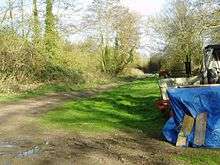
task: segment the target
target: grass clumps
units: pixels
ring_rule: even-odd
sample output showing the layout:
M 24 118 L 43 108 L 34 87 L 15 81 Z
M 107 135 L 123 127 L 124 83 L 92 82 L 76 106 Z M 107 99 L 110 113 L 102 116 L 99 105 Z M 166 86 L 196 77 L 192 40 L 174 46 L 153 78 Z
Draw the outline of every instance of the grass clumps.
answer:
M 163 125 L 164 119 L 161 115 L 159 111 L 156 110 L 154 106 L 154 102 L 159 96 L 159 91 L 157 85 L 153 79 L 149 79 L 147 80 L 142 80 L 136 81 L 126 85 L 123 85 L 115 89 L 111 90 L 90 98 L 74 101 L 69 102 L 58 108 L 50 112 L 42 117 L 43 122 L 48 126 L 57 127 L 64 129 L 80 132 L 80 133 L 85 132 L 95 133 L 106 132 L 106 133 L 111 132 L 125 131 L 126 132 L 140 131 L 150 135 L 160 136 L 158 134 Z

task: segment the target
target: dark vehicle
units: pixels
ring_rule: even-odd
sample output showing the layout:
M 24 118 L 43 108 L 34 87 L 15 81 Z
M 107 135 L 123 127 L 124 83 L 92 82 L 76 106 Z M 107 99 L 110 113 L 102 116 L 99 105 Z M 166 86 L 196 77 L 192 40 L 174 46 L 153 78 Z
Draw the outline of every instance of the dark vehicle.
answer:
M 216 45 L 209 45 L 205 47 L 204 51 L 204 55 L 203 62 L 201 70 L 202 75 L 201 84 L 220 84 L 220 44 Z

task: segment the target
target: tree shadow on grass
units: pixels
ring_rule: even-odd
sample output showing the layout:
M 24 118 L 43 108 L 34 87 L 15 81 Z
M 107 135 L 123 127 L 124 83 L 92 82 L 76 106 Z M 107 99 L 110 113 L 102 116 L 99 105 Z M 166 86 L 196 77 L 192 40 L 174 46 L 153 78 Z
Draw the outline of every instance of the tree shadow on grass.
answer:
M 50 123 L 60 124 L 64 127 L 79 131 L 86 132 L 92 132 L 96 133 L 121 131 L 129 133 L 135 132 L 142 133 L 151 137 L 157 138 L 160 137 L 162 128 L 165 120 L 164 116 L 155 108 L 154 103 L 159 97 L 158 89 L 154 81 L 151 80 L 148 82 L 150 86 L 146 85 L 146 80 L 135 83 L 131 85 L 125 85 L 114 90 L 106 92 L 92 98 L 75 101 L 70 102 L 59 108 L 55 111 L 50 112 L 46 115 L 45 119 Z M 149 89 L 145 89 L 146 86 Z
M 131 95 L 128 94 L 121 96 L 118 98 L 105 97 L 97 98 L 93 99 L 96 101 L 104 102 L 111 105 L 116 110 L 120 111 L 119 115 L 112 114 L 115 115 L 111 117 L 119 119 L 119 123 L 115 126 L 118 128 L 123 130 L 124 131 L 132 129 L 143 132 L 143 133 L 152 134 L 157 134 L 157 132 L 158 126 L 161 127 L 160 125 L 161 123 L 158 125 L 158 119 L 159 121 L 164 118 L 161 115 L 154 107 L 154 103 L 156 99 L 158 99 L 159 98 L 154 96 L 142 97 L 135 97 Z M 125 114 L 127 115 L 122 115 Z
M 98 95 L 92 97 L 68 102 L 63 106 L 53 111 L 50 111 L 44 118 L 48 124 L 55 124 L 62 128 L 67 129 L 74 130 L 74 134 L 69 135 L 71 136 L 64 144 L 65 151 L 56 152 L 60 154 L 68 155 L 70 150 L 73 155 L 78 158 L 80 157 L 91 162 L 93 161 L 88 159 L 88 155 L 96 160 L 99 159 L 110 161 L 110 164 L 118 164 L 114 161 L 125 163 L 142 164 L 171 164 L 167 157 L 171 154 L 175 154 L 177 149 L 172 149 L 172 146 L 168 146 L 161 142 L 161 130 L 166 119 L 155 107 L 154 103 L 159 97 L 159 90 L 155 80 L 140 81 L 134 82 L 128 85 L 124 85 L 110 91 L 104 92 Z M 76 136 L 80 133 L 79 137 Z M 101 164 L 106 164 L 102 162 Z

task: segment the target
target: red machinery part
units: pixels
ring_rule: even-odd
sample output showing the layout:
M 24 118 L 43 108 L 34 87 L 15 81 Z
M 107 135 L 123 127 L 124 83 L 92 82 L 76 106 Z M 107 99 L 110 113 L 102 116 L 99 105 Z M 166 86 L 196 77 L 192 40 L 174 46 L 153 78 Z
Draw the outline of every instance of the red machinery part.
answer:
M 165 112 L 169 112 L 170 110 L 170 104 L 169 100 L 157 100 L 155 103 L 156 107 L 163 113 Z

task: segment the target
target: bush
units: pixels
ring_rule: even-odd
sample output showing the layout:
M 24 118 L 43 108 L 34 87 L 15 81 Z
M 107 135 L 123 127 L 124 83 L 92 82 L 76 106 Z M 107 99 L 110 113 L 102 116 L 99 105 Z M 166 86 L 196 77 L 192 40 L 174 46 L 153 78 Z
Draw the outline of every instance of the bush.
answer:
M 141 70 L 145 73 L 158 73 L 161 67 L 161 65 L 162 57 L 158 55 L 153 55 L 148 59 L 150 60 L 141 65 L 138 65 L 137 68 Z
M 1 41 L 0 50 L 0 67 L 1 85 L 0 90 L 7 92 L 18 91 L 22 89 L 21 86 L 28 84 L 46 82 L 53 81 L 59 82 L 74 83 L 76 84 L 85 82 L 82 75 L 82 71 L 73 67 L 69 67 L 74 64 L 66 63 L 66 58 L 64 58 L 64 54 L 59 54 L 55 61 L 53 58 L 50 62 L 46 56 L 42 42 L 37 45 L 33 45 L 31 41 L 26 38 L 19 36 L 15 31 L 11 30 L 6 30 L 2 29 L 4 30 L 0 30 L 0 43 Z
M 0 50 L 0 83 L 1 81 L 0 90 L 2 92 L 15 92 L 23 90 L 27 90 L 26 89 L 27 84 L 54 83 L 77 84 L 81 84 L 85 83 L 90 86 L 94 86 L 96 84 L 101 84 L 106 83 L 112 81 L 113 75 L 102 71 L 100 68 L 100 53 L 97 47 L 93 48 L 96 43 L 71 44 L 66 42 L 60 43 L 59 52 L 58 50 L 56 56 L 52 57 L 48 57 L 48 55 L 46 52 L 45 47 L 43 42 L 39 40 L 39 43 L 33 43 L 30 38 L 26 38 L 19 35 L 15 31 L 11 30 L 0 29 L 0 43 L 1 41 Z M 127 66 L 132 67 L 132 63 Z

